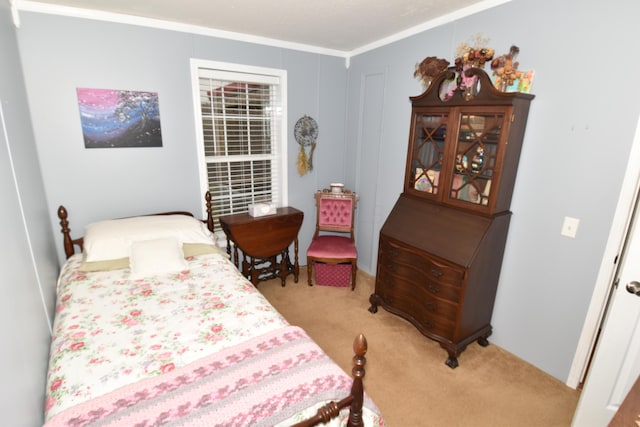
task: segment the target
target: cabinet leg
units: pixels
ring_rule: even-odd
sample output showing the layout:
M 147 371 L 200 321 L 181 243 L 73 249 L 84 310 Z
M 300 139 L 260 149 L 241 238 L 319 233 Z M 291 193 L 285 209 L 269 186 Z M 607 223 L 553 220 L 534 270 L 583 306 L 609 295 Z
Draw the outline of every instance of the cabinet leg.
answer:
M 450 355 L 446 361 L 446 365 L 453 369 L 457 368 L 459 365 L 457 357 L 454 357 Z
M 377 313 L 378 310 L 379 298 L 376 294 L 372 294 L 370 297 L 369 301 L 371 304 L 370 309 L 369 307 L 368 311 L 374 314 Z
M 452 369 L 459 367 L 458 357 L 465 349 L 467 345 L 459 346 L 443 343 L 441 341 L 440 345 L 443 349 L 447 351 L 448 357 L 445 363 L 448 366 Z
M 481 336 L 483 337 L 478 338 L 477 342 L 478 342 L 479 345 L 483 347 L 487 347 L 489 345 L 489 341 L 488 341 L 487 337 Z

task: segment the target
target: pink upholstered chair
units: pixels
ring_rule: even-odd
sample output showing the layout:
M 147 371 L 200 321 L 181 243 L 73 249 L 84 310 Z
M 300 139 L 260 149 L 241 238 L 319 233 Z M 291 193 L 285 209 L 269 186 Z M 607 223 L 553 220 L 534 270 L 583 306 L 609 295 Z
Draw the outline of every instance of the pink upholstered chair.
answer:
M 317 219 L 315 231 L 312 241 L 307 251 L 307 269 L 309 286 L 313 285 L 314 271 L 317 275 L 316 263 L 320 263 L 334 266 L 340 264 L 351 264 L 350 278 L 351 290 L 355 290 L 357 266 L 357 251 L 354 236 L 354 220 L 357 201 L 357 194 L 345 189 L 342 193 L 334 193 L 326 189 L 315 193 L 317 212 Z

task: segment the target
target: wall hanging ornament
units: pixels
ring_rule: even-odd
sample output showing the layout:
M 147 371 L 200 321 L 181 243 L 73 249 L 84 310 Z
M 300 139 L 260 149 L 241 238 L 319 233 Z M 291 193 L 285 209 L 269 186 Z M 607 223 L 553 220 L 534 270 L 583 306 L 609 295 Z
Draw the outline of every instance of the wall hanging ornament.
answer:
M 297 165 L 298 171 L 301 176 L 314 169 L 313 168 L 312 157 L 317 144 L 318 130 L 318 125 L 316 121 L 309 116 L 305 115 L 296 122 L 294 129 L 294 135 L 297 141 L 300 146 L 300 150 L 297 161 Z M 309 153 L 307 156 L 306 147 L 309 147 Z

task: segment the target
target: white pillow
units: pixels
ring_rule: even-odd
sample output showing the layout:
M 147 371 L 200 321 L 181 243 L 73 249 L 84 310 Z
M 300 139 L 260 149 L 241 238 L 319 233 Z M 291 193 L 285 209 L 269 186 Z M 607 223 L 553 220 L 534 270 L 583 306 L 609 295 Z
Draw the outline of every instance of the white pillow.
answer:
M 131 247 L 130 259 L 131 279 L 139 279 L 160 274 L 177 273 L 188 269 L 188 264 L 185 260 L 181 245 L 176 238 L 171 237 L 167 238 L 132 242 Z
M 135 241 L 151 240 L 172 237 L 177 239 L 179 243 L 196 243 L 215 244 L 214 234 L 209 231 L 204 223 L 190 216 L 178 215 L 162 215 L 144 216 L 104 221 L 93 223 L 85 227 L 84 245 L 85 261 L 90 262 L 122 258 L 129 257 L 131 243 Z

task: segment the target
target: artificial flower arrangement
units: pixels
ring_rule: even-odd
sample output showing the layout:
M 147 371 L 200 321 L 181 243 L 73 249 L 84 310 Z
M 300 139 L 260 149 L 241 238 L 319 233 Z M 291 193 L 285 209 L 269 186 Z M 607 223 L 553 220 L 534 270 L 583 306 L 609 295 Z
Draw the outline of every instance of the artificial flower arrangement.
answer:
M 484 68 L 485 63 L 493 58 L 495 51 L 493 48 L 488 47 L 489 39 L 484 37 L 480 34 L 476 34 L 471 44 L 467 43 L 462 43 L 457 47 L 456 52 L 457 56 L 455 62 L 456 70 L 461 71 L 469 67 Z

